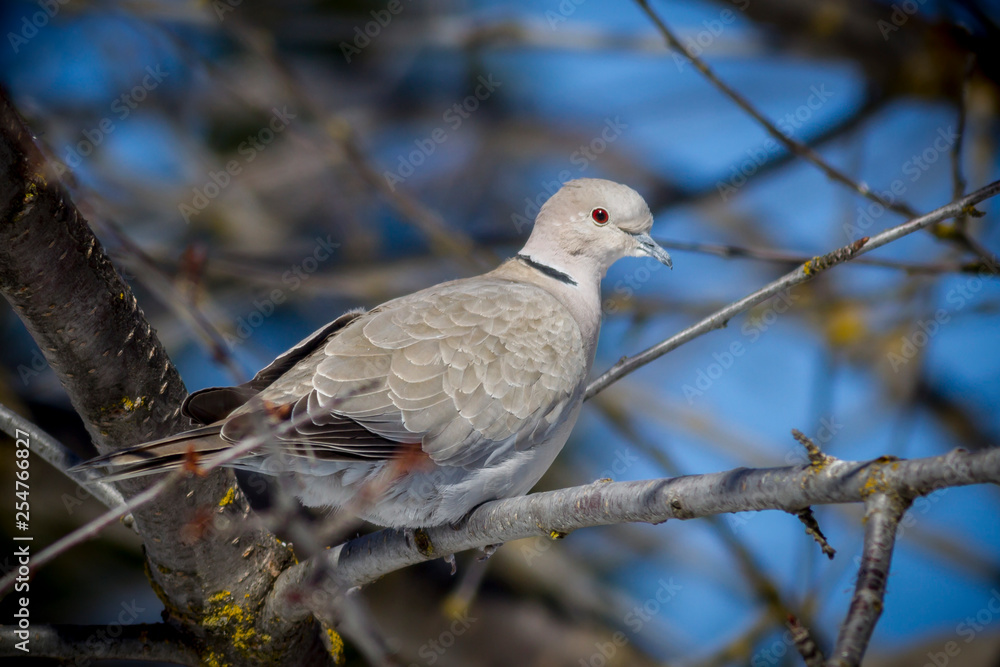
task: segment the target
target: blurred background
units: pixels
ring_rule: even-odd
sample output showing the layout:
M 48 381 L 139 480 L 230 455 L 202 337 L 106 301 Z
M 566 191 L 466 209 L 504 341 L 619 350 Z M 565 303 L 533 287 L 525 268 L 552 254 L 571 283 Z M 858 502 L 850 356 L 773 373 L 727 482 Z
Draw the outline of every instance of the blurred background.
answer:
M 605 279 L 605 315 L 595 374 L 784 274 L 798 263 L 904 221 L 790 154 L 666 43 L 641 6 L 630 2 L 551 0 L 539 3 L 451 2 L 100 2 L 6 2 L 0 11 L 2 83 L 54 161 L 71 194 L 133 288 L 190 390 L 244 381 L 283 350 L 343 311 L 486 270 L 521 247 L 538 206 L 567 179 L 600 176 L 629 184 L 647 197 L 655 216 L 654 234 L 675 256 L 672 273 L 649 260 L 621 260 Z M 987 256 L 1000 250 L 997 202 L 986 201 L 985 214 L 914 235 L 802 285 L 636 372 L 590 401 L 566 449 L 539 488 L 803 463 L 806 455 L 788 433 L 797 427 L 838 458 L 917 457 L 996 446 L 1000 435 L 1000 290 Z M 815 514 L 838 555 L 828 561 L 794 516 L 771 512 L 580 531 L 562 540 L 506 544 L 484 567 L 466 553 L 454 578 L 440 561 L 393 574 L 366 589 L 384 634 L 412 665 L 800 665 L 783 623 L 788 612 L 798 615 L 828 651 L 853 591 L 862 534 L 860 506 L 818 507 Z M 652 9 L 696 53 L 787 135 L 808 144 L 857 182 L 924 213 L 999 177 L 1000 9 L 988 0 L 686 0 L 657 1 Z M 945 489 L 917 502 L 904 519 L 882 615 L 866 665 L 997 665 L 1000 660 L 1000 494 L 995 486 Z M 34 623 L 158 622 L 162 607 L 144 578 L 139 540 L 120 526 L 44 568 L 31 585 Z M 88 438 L 35 344 L 5 302 L 0 305 L 0 398 L 86 457 Z M 44 545 L 98 513 L 100 505 L 37 459 L 32 466 L 35 539 Z M 13 456 L 3 456 L 0 475 L 12 480 Z M 348 646 L 348 664 L 363 664 Z

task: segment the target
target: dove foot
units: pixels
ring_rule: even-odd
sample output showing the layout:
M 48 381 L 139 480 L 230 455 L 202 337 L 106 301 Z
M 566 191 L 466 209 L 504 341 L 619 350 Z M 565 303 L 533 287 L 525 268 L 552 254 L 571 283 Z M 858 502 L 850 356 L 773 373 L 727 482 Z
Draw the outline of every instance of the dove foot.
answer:
M 487 545 L 481 548 L 482 554 L 476 560 L 480 562 L 487 561 L 493 555 L 502 544 L 502 543 L 493 544 Z

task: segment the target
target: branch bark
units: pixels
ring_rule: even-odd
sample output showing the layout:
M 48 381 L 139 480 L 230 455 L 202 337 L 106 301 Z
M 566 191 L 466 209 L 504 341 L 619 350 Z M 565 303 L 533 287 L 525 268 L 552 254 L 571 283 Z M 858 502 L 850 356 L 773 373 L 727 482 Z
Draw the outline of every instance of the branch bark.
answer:
M 28 640 L 29 654 L 15 647 L 22 639 L 14 634 L 17 628 L 13 626 L 0 626 L 0 657 L 19 657 L 52 658 L 65 661 L 77 661 L 73 664 L 88 664 L 93 660 L 120 660 L 161 661 L 196 667 L 202 664 L 196 651 L 187 638 L 175 628 L 166 624 L 146 624 L 126 625 L 113 623 L 106 625 L 32 625 Z
M 882 613 L 888 578 L 898 525 L 905 511 L 909 507 L 910 499 L 883 493 L 877 493 L 866 500 L 865 529 L 862 557 L 855 590 L 846 619 L 841 628 L 834 650 L 827 663 L 827 667 L 856 667 L 860 665 L 877 622 Z

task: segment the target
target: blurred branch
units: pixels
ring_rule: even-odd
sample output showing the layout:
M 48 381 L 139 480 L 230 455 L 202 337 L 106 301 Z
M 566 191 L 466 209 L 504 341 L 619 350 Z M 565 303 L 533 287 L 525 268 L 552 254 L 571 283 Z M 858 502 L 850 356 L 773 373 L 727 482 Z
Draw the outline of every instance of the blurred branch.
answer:
M 32 623 L 29 632 L 28 644 L 30 653 L 19 650 L 14 645 L 24 640 L 15 633 L 20 631 L 14 626 L 0 626 L 0 656 L 13 657 L 51 658 L 83 665 L 89 664 L 93 660 L 122 660 L 167 662 L 195 667 L 202 664 L 196 651 L 185 636 L 176 629 L 165 623 L 149 624 L 115 624 L 115 635 L 110 634 L 109 625 L 41 625 Z
M 144 270 L 136 273 L 138 279 L 172 311 L 190 323 L 213 360 L 227 369 L 235 382 L 240 383 L 246 380 L 245 374 L 235 360 L 221 332 L 213 325 L 199 308 L 192 294 L 184 294 L 179 290 L 170 276 L 160 268 L 156 261 L 128 236 L 118 223 L 109 219 L 103 219 L 103 225 L 121 245 L 127 258 L 123 263 L 127 266 L 137 264 Z
M 828 163 L 814 150 L 807 145 L 785 134 L 750 103 L 745 97 L 719 78 L 705 62 L 684 45 L 651 8 L 646 0 L 636 0 L 638 4 L 650 18 L 660 31 L 670 48 L 680 53 L 692 63 L 699 72 L 721 92 L 755 120 L 776 140 L 792 153 L 806 160 L 818 168 L 832 180 L 846 186 L 860 195 L 878 203 L 888 209 L 910 218 L 916 217 L 919 213 L 903 201 L 890 202 L 863 184 L 856 182 L 848 176 Z
M 459 229 L 448 225 L 440 215 L 415 198 L 392 186 L 372 164 L 359 145 L 352 127 L 347 120 L 330 112 L 315 102 L 305 86 L 301 84 L 276 51 L 273 42 L 254 28 L 235 19 L 224 24 L 237 40 L 269 66 L 275 77 L 319 125 L 321 148 L 332 162 L 337 153 L 330 144 L 334 142 L 354 168 L 354 173 L 400 214 L 402 220 L 420 229 L 439 250 L 459 258 L 477 271 L 496 263 L 496 257 L 489 252 L 478 248 L 470 237 Z
M 789 602 L 785 600 L 777 583 L 758 562 L 753 553 L 735 533 L 730 527 L 725 525 L 719 516 L 706 517 L 710 527 L 717 537 L 729 550 L 734 558 L 739 564 L 759 603 L 765 606 L 774 622 L 781 623 L 790 615 L 800 615 L 802 611 Z M 620 434 L 640 448 L 643 453 L 653 459 L 662 469 L 664 473 L 676 477 L 684 474 L 662 447 L 657 447 L 643 437 L 628 418 L 626 404 L 611 402 L 606 395 L 598 398 L 599 407 L 608 421 Z
M 783 53 L 803 58 L 847 60 L 855 63 L 865 78 L 891 98 L 912 97 L 951 102 L 960 73 L 970 52 L 977 55 L 976 74 L 993 82 L 998 81 L 998 66 L 996 30 L 987 16 L 970 2 L 941 4 L 941 12 L 910 11 L 900 15 L 899 9 L 905 5 L 874 0 L 840 0 L 832 7 L 827 0 L 756 0 L 752 2 L 716 0 L 717 4 L 739 9 L 749 19 L 764 26 L 773 48 Z M 905 25 L 899 22 L 901 15 L 905 17 Z M 966 25 L 974 26 L 971 33 Z
M 835 121 L 830 125 L 804 141 L 807 145 L 818 147 L 844 136 L 863 125 L 875 112 L 883 108 L 887 99 L 878 91 L 869 89 L 862 103 L 850 114 Z M 715 184 L 698 190 L 682 189 L 672 185 L 663 185 L 660 177 L 661 184 L 656 186 L 645 196 L 652 210 L 693 202 L 716 200 L 720 195 L 720 184 L 724 180 L 717 180 Z M 796 154 L 789 151 L 775 151 L 772 155 L 769 151 L 768 159 L 746 178 L 757 180 L 796 160 Z
M 846 619 L 841 628 L 834 651 L 826 664 L 830 667 L 857 667 L 861 662 L 876 624 L 883 610 L 885 593 L 898 524 L 903 514 L 911 502 L 911 498 L 889 493 L 879 492 L 866 499 L 864 546 L 855 590 Z
M 807 145 L 785 134 L 750 103 L 745 97 L 719 78 L 705 62 L 682 43 L 652 9 L 646 0 L 636 0 L 660 31 L 669 46 L 689 60 L 709 82 L 761 125 L 773 138 L 792 152 L 815 166 L 832 180 L 845 186 L 864 197 L 908 218 L 913 218 L 919 215 L 916 209 L 900 199 L 889 201 L 863 183 L 857 182 L 831 165 L 818 153 Z M 992 253 L 961 227 L 957 226 L 935 234 L 940 238 L 956 242 L 965 249 L 992 264 L 997 263 Z
M 115 487 L 108 483 L 95 478 L 91 479 L 81 473 L 70 473 L 68 469 L 80 462 L 78 457 L 60 442 L 31 422 L 17 414 L 4 405 L 0 403 L 0 429 L 16 440 L 26 436 L 29 443 L 29 449 L 77 484 L 81 486 L 108 508 L 117 507 L 125 503 L 123 496 Z M 133 527 L 131 520 L 124 521 L 129 527 Z
M 787 620 L 786 625 L 791 633 L 792 641 L 802 657 L 807 667 L 823 667 L 824 662 L 824 658 L 817 644 L 813 639 L 807 628 L 803 626 L 795 616 L 790 615 Z
M 586 398 L 592 397 L 626 375 L 689 341 L 713 330 L 725 327 L 732 318 L 773 296 L 796 285 L 806 282 L 830 268 L 876 249 L 909 234 L 939 222 L 974 210 L 975 205 L 1000 193 L 1000 181 L 996 181 L 963 198 L 939 208 L 934 211 L 882 232 L 872 237 L 867 237 L 822 256 L 810 260 L 786 275 L 745 297 L 729 305 L 673 336 L 631 357 L 624 358 L 590 384 L 586 392 Z
M 95 537 L 106 528 L 121 518 L 144 507 L 157 498 L 165 491 L 178 483 L 184 476 L 183 471 L 177 471 L 137 494 L 130 497 L 128 501 L 111 509 L 57 540 L 31 556 L 29 571 L 31 575 L 39 569 L 82 542 Z M 0 597 L 12 590 L 20 572 L 15 567 L 0 579 Z
M 105 528 L 120 518 L 145 506 L 180 484 L 193 473 L 199 478 L 205 478 L 211 471 L 219 469 L 254 450 L 260 448 L 300 426 L 309 418 L 304 414 L 293 419 L 276 424 L 262 421 L 259 432 L 226 449 L 222 453 L 200 462 L 193 453 L 178 468 L 173 470 L 159 481 L 128 499 L 124 504 L 116 506 L 44 548 L 32 557 L 29 571 L 33 573 L 73 547 L 96 536 Z M 9 591 L 19 572 L 11 569 L 0 581 L 0 596 Z
M 971 75 L 975 61 L 974 55 L 970 54 L 956 97 L 957 114 L 958 118 L 957 123 L 956 138 L 951 148 L 951 162 L 953 189 L 952 199 L 957 199 L 964 195 L 967 184 L 962 167 L 962 152 L 965 136 L 967 117 L 967 93 L 968 81 Z

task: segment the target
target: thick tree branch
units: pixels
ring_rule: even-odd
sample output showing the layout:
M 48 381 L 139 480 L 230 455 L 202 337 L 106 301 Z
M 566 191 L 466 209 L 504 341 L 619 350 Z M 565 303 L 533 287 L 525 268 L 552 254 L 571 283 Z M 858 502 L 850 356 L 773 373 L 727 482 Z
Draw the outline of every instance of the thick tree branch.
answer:
M 168 662 L 195 667 L 202 664 L 195 649 L 178 630 L 166 624 L 139 624 L 131 625 L 114 622 L 106 625 L 31 625 L 27 643 L 30 653 L 26 653 L 15 646 L 23 640 L 15 626 L 0 626 L 0 657 L 16 657 L 53 658 L 81 665 L 89 664 L 94 660 L 128 660 Z
M 877 493 L 865 500 L 865 531 L 862 557 L 855 590 L 846 619 L 840 631 L 835 648 L 827 662 L 827 667 L 857 667 L 861 662 L 877 622 L 882 613 L 888 577 L 898 524 L 911 500 L 887 493 Z
M 444 526 L 408 534 L 388 529 L 356 538 L 281 573 L 263 615 L 285 622 L 308 615 L 311 608 L 328 608 L 332 600 L 351 587 L 366 584 L 386 574 L 411 565 L 466 550 L 535 536 L 561 536 L 580 528 L 629 522 L 661 523 L 669 519 L 690 519 L 724 513 L 773 509 L 795 512 L 812 505 L 865 502 L 873 490 L 905 500 L 946 487 L 983 483 L 1000 483 L 1000 449 L 990 449 L 972 453 L 959 449 L 942 456 L 911 460 L 877 460 L 865 463 L 830 460 L 824 464 L 766 469 L 738 469 L 728 472 L 644 481 L 594 484 L 491 502 L 478 507 L 458 527 Z
M 24 323 L 62 383 L 98 449 L 103 452 L 170 434 L 187 426 L 178 411 L 187 390 L 137 304 L 131 290 L 112 265 L 92 231 L 67 196 L 13 105 L 0 95 L 0 290 Z M 287 658 L 286 665 L 309 659 L 311 647 L 322 649 L 311 622 L 288 628 L 286 634 L 236 647 L 230 627 L 204 625 L 225 591 L 251 620 L 277 575 L 293 558 L 291 551 L 247 519 L 251 510 L 242 494 L 234 492 L 231 473 L 217 473 L 203 479 L 177 485 L 132 514 L 140 533 L 144 536 L 149 576 L 173 623 L 190 628 L 200 639 L 200 651 L 221 661 L 249 665 Z M 213 522 L 226 522 L 236 530 L 230 539 L 191 539 L 191 526 L 208 511 Z M 129 480 L 116 484 L 126 498 L 142 492 L 149 480 Z
M 590 398 L 629 373 L 692 340 L 713 330 L 725 327 L 732 318 L 777 294 L 794 286 L 808 281 L 827 269 L 874 250 L 911 233 L 947 219 L 968 213 L 975 205 L 1000 193 L 1000 181 L 996 181 L 963 198 L 873 236 L 864 238 L 820 257 L 816 257 L 773 282 L 745 297 L 725 307 L 675 335 L 631 357 L 624 358 L 590 384 L 585 397 Z M 991 274 L 996 269 L 991 267 Z

